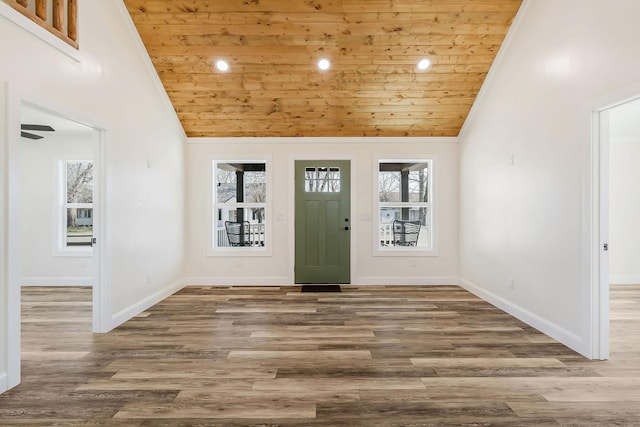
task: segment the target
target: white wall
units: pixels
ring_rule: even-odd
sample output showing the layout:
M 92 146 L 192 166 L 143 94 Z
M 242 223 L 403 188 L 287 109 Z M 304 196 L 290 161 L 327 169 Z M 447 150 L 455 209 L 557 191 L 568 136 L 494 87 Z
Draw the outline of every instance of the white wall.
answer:
M 56 256 L 54 250 L 57 232 L 54 222 L 54 212 L 59 193 L 56 179 L 59 160 L 93 160 L 93 140 L 98 137 L 97 133 L 88 129 L 85 133 L 66 133 L 58 131 L 46 135 L 45 139 L 35 141 L 26 139 L 20 140 L 20 154 L 21 230 L 20 234 L 21 254 L 21 284 L 35 284 L 40 286 L 77 284 L 91 285 L 92 274 L 92 262 L 90 253 L 84 256 Z
M 458 144 L 454 142 L 405 142 L 401 139 L 380 143 L 373 139 L 356 142 L 343 138 L 329 139 L 322 142 L 284 138 L 279 141 L 258 139 L 233 142 L 213 142 L 202 139 L 191 139 L 187 147 L 188 221 L 188 249 L 187 272 L 190 283 L 292 284 L 293 252 L 290 251 L 294 226 L 292 215 L 293 194 L 290 184 L 293 178 L 293 158 L 311 158 L 352 159 L 352 181 L 356 183 L 352 197 L 355 216 L 352 220 L 352 251 L 355 255 L 352 267 L 352 283 L 371 284 L 400 284 L 455 283 L 458 272 L 457 190 L 458 186 Z M 211 160 L 220 155 L 230 159 L 237 155 L 239 159 L 266 156 L 271 157 L 273 176 L 273 248 L 271 257 L 232 258 L 207 255 L 207 204 L 210 199 Z M 374 159 L 376 155 L 390 158 L 411 155 L 437 155 L 437 173 L 435 185 L 439 235 L 439 255 L 435 257 L 373 257 L 373 239 L 377 216 L 374 212 L 374 185 L 377 176 L 374 170 Z M 370 220 L 363 220 L 366 215 Z
M 461 136 L 460 247 L 460 269 L 468 287 L 584 354 L 591 354 L 589 259 L 590 163 L 591 111 L 626 96 L 635 88 L 640 92 L 640 44 L 632 42 L 640 37 L 640 28 L 635 20 L 640 14 L 640 3 L 635 0 L 604 2 L 597 0 L 526 0 L 519 24 L 515 26 L 477 102 Z M 512 276 L 515 286 L 513 290 L 508 287 Z
M 6 173 L 7 168 L 6 159 L 6 143 L 7 139 L 6 134 L 6 84 L 0 78 L 0 171 L 0 213 L 0 392 L 6 390 L 7 386 L 7 367 L 8 337 L 7 331 L 8 323 L 8 280 L 6 268 L 6 263 L 7 257 L 6 248 L 7 242 L 6 238 L 7 216 L 6 211 L 8 195 L 6 189 L 7 180 Z
M 23 94 L 29 101 L 48 108 L 63 109 L 66 114 L 106 128 L 105 155 L 106 177 L 106 288 L 107 328 L 125 320 L 177 287 L 184 274 L 184 134 L 170 106 L 165 103 L 166 95 L 159 90 L 149 71 L 148 60 L 144 61 L 127 24 L 130 20 L 120 0 L 84 2 L 78 10 L 80 50 L 76 61 L 0 16 L 0 57 L 4 58 L 0 70 L 0 81 L 8 82 L 10 94 Z M 11 97 L 9 108 L 14 111 L 13 117 L 19 117 L 19 102 Z M 17 123 L 8 123 L 6 127 L 15 130 Z M 3 179 L 7 179 L 7 168 L 2 168 Z M 20 328 L 13 318 L 11 329 Z M 7 142 L 3 137 L 2 152 L 6 150 Z M 2 348 L 10 346 L 5 337 Z M 3 314 L 9 302 L 4 301 Z

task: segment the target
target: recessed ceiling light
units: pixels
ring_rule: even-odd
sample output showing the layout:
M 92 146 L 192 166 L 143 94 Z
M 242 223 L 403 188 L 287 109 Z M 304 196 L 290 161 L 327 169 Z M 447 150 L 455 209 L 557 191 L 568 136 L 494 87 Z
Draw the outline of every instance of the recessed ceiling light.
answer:
M 229 69 L 229 65 L 227 61 L 223 60 L 217 60 L 215 64 L 216 67 L 219 71 L 224 72 L 228 71 Z
M 431 62 L 429 59 L 425 58 L 423 59 L 422 59 L 418 62 L 417 67 L 420 70 L 425 70 L 429 68 L 431 64 Z
M 331 66 L 331 63 L 329 59 L 323 58 L 318 61 L 317 65 L 320 70 L 324 71 L 328 70 Z

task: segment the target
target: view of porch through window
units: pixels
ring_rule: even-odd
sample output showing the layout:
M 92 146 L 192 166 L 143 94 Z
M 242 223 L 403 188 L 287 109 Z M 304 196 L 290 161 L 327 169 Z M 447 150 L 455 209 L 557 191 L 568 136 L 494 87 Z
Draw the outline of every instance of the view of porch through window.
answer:
M 264 247 L 266 234 L 266 164 L 258 162 L 217 162 L 215 166 L 215 204 L 214 237 L 215 247 L 221 248 L 242 247 Z
M 414 161 L 383 161 L 379 162 L 378 181 L 378 195 L 379 245 L 380 249 L 411 248 L 431 249 L 432 245 L 431 174 L 431 160 L 416 160 Z

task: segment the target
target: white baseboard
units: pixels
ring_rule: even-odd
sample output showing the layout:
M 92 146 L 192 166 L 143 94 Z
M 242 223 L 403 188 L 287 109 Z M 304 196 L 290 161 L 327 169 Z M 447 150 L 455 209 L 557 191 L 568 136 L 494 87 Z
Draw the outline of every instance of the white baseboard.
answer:
M 5 372 L 0 372 L 0 394 L 3 393 L 8 390 L 8 384 L 7 373 Z
M 134 317 L 178 291 L 185 287 L 186 282 L 184 280 L 180 280 L 154 293 L 140 301 L 112 315 L 111 320 L 110 330 L 118 326 Z
M 20 282 L 21 286 L 92 286 L 93 281 L 93 277 L 21 277 Z
M 611 276 L 608 282 L 612 285 L 636 285 L 640 284 L 640 276 L 627 275 L 624 275 L 620 276 Z
M 186 285 L 199 286 L 290 286 L 292 285 L 289 278 L 285 276 L 280 277 L 276 276 L 277 277 L 189 277 L 183 280 Z
M 555 324 L 491 292 L 484 289 L 478 285 L 467 280 L 460 278 L 460 286 L 489 303 L 495 306 L 541 332 L 556 340 L 562 344 L 587 357 L 590 352 L 588 343 L 584 341 L 581 337 Z
M 355 279 L 353 283 L 355 285 L 397 285 L 412 286 L 410 285 L 419 286 L 435 286 L 440 285 L 444 286 L 453 285 L 460 285 L 460 279 L 457 277 L 442 276 L 444 277 L 360 277 Z
M 280 277 L 262 277 L 258 278 L 254 277 L 189 277 L 183 280 L 186 285 L 201 286 L 294 286 L 290 278 L 284 276 Z M 417 285 L 426 285 L 430 286 L 439 285 L 460 285 L 460 278 L 447 276 L 445 277 L 364 277 L 355 278 L 351 284 L 356 285 L 402 285 L 406 286 Z

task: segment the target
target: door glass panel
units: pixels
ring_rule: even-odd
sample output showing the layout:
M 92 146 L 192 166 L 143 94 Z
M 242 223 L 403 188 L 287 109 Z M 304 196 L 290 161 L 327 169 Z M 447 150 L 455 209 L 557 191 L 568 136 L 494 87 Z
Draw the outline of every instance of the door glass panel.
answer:
M 329 172 L 327 173 L 328 187 L 328 191 L 333 192 L 340 192 L 340 168 L 336 167 L 331 167 L 333 168 L 329 168 Z
M 339 167 L 319 167 L 315 168 L 311 167 L 307 167 L 305 170 L 305 192 L 312 192 L 337 193 L 341 191 L 340 183 L 341 177 Z
M 309 167 L 305 168 L 305 192 L 314 192 L 318 190 L 316 190 L 317 174 L 316 168 L 312 167 Z

